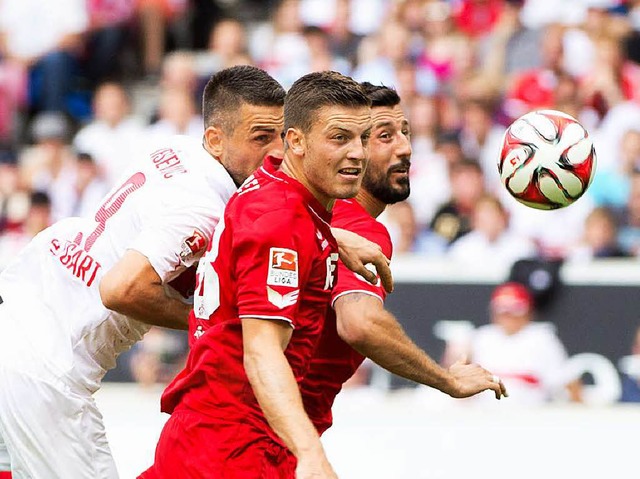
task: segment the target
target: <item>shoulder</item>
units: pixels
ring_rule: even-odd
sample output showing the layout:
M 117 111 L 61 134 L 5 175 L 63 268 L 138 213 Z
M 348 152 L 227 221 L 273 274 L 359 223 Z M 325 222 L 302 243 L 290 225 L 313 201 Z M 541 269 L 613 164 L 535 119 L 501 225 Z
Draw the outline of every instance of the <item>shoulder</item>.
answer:
M 372 216 L 361 206 L 353 199 L 351 200 L 337 200 L 334 207 L 331 225 L 332 227 L 344 229 L 357 234 L 379 245 L 387 256 L 391 256 L 391 240 L 389 232 L 385 225 Z
M 285 185 L 270 182 L 266 182 L 251 190 L 241 191 L 235 194 L 229 203 L 225 214 L 236 226 L 258 231 L 279 230 L 283 235 L 295 226 L 300 227 L 306 223 L 312 224 L 309 214 L 305 208 L 303 200 L 295 191 L 288 190 Z

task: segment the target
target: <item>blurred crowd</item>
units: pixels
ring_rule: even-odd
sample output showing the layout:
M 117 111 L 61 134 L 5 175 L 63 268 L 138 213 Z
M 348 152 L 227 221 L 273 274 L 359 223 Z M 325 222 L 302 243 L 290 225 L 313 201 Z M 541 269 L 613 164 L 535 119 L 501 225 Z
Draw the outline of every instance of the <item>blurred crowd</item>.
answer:
M 161 138 L 176 133 L 202 137 L 199 99 L 205 82 L 214 71 L 246 62 L 264 68 L 286 87 L 309 71 L 333 69 L 361 80 L 397 88 L 411 124 L 413 149 L 410 200 L 390 207 L 380 219 L 389 227 L 397 254 L 410 253 L 455 260 L 473 266 L 485 262 L 509 264 L 530 256 L 586 262 L 599 257 L 634 258 L 640 254 L 640 0 L 329 0 L 0 0 L 0 269 L 28 240 L 54 220 L 90 211 L 136 155 Z M 592 136 L 598 157 L 597 176 L 585 196 L 569 208 L 546 213 L 528 208 L 509 197 L 499 180 L 496 161 L 505 127 L 524 112 L 544 108 L 559 109 L 579 119 Z

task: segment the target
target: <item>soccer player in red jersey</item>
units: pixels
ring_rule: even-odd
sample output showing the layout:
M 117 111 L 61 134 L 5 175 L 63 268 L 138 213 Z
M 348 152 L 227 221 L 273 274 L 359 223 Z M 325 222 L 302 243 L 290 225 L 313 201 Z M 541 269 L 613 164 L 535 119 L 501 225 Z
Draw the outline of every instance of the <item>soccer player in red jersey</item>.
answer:
M 163 393 L 162 410 L 172 414 L 159 439 L 154 464 L 141 478 L 223 478 L 227 479 L 296 477 L 302 479 L 337 477 L 326 458 L 316 430 L 305 413 L 296 379 L 303 377 L 321 333 L 331 296 L 339 250 L 330 230 L 331 210 L 336 198 L 351 198 L 358 192 L 366 164 L 366 147 L 371 127 L 370 101 L 360 84 L 333 71 L 308 74 L 294 83 L 285 99 L 285 153 L 279 170 L 269 164 L 277 160 L 268 158 L 265 165 L 247 180 L 229 203 L 212 241 L 213 246 L 199 263 L 194 309 L 191 314 L 192 348 L 185 368 Z
M 337 281 L 332 293 L 333 309 L 329 310 L 319 345 L 306 375 L 300 386 L 306 411 L 321 435 L 332 423 L 331 407 L 344 382 L 352 376 L 366 356 L 393 373 L 408 379 L 434 387 L 454 397 L 467 397 L 488 389 L 494 390 L 497 399 L 507 393 L 500 379 L 477 365 L 460 361 L 447 370 L 436 363 L 408 337 L 394 316 L 384 308 L 385 291 L 380 285 L 374 286 L 346 268 L 339 261 Z M 384 211 L 386 205 L 405 200 L 410 194 L 409 175 L 411 151 L 409 126 L 400 105 L 400 98 L 393 89 L 364 83 L 363 86 L 372 101 L 372 132 L 368 147 L 369 163 L 361 189 L 355 199 L 337 201 L 334 207 L 332 226 L 352 231 L 380 245 L 385 256 L 391 258 L 392 246 L 388 231 L 376 218 Z

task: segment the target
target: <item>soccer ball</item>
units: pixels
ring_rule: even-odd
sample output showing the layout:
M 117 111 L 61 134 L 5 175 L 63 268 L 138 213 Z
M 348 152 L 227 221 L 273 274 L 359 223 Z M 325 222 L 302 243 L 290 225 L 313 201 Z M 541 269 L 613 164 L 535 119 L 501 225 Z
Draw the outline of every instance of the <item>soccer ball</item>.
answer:
M 571 204 L 582 196 L 592 181 L 596 171 L 596 156 L 592 141 L 583 126 L 574 118 L 562 112 L 551 110 L 541 110 L 528 113 L 513 122 L 505 133 L 498 162 L 498 169 L 501 180 L 510 194 L 521 203 L 532 208 L 547 210 L 562 208 Z

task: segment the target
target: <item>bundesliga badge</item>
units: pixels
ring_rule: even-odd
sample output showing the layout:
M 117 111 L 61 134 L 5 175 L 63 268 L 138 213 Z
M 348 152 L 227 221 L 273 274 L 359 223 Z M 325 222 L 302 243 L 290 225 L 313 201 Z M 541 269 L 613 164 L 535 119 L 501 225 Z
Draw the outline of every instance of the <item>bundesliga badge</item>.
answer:
M 207 245 L 207 241 L 205 235 L 199 230 L 195 229 L 192 235 L 184 240 L 181 247 L 180 258 L 184 262 L 188 262 L 206 249 Z
M 267 280 L 267 284 L 273 286 L 282 286 L 296 288 L 298 287 L 298 256 L 296 251 L 284 248 L 271 248 L 269 258 L 269 268 Z

